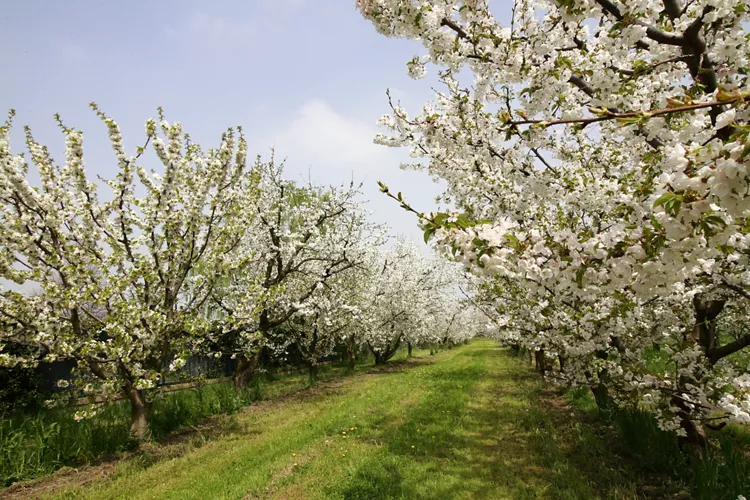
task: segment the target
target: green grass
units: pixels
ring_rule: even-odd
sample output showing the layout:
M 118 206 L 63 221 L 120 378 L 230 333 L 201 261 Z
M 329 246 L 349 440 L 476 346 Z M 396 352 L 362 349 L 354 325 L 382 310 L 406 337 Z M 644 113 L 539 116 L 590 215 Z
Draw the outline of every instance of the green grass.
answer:
M 56 498 L 273 498 L 340 499 L 407 498 L 451 499 L 456 498 L 562 499 L 637 498 L 644 480 L 636 463 L 622 459 L 606 431 L 583 412 L 570 410 L 559 395 L 544 389 L 542 381 L 523 364 L 490 341 L 476 341 L 471 344 L 385 370 L 331 381 L 301 395 L 261 403 L 234 415 L 232 430 L 174 456 L 158 460 L 143 459 L 146 452 L 121 462 L 101 478 L 77 486 L 84 476 L 49 477 L 46 489 L 36 491 L 56 494 Z
M 0 421 L 0 485 L 47 474 L 65 465 L 75 466 L 85 464 L 103 456 L 129 451 L 137 448 L 138 444 L 129 434 L 129 407 L 127 403 L 115 403 L 100 407 L 100 413 L 91 419 L 78 422 L 73 419 L 74 409 L 62 409 L 41 412 L 35 415 L 16 415 Z M 160 438 L 180 427 L 197 425 L 202 419 L 215 414 L 232 412 L 257 400 L 257 391 L 248 391 L 239 395 L 234 394 L 230 384 L 222 383 L 166 394 L 154 403 L 151 418 L 151 431 L 154 438 Z
M 64 466 L 78 467 L 102 458 L 134 450 L 138 445 L 129 434 L 130 406 L 125 402 L 118 402 L 100 407 L 100 413 L 91 419 L 76 423 L 73 417 L 76 409 L 66 408 L 42 412 L 32 415 L 14 415 L 0 419 L 0 487 L 49 474 Z M 277 397 L 302 390 L 310 385 L 306 371 L 292 371 L 280 374 L 265 373 L 254 378 L 248 390 L 242 394 L 235 394 L 229 381 L 164 394 L 156 400 L 153 406 L 150 424 L 152 438 L 158 440 L 180 428 L 197 426 L 203 419 L 214 415 L 230 414 L 258 400 Z M 320 367 L 319 379 L 325 381 L 344 375 L 346 370 L 335 364 L 327 364 Z M 364 359 L 355 368 L 355 373 L 361 373 L 372 368 L 372 360 Z M 394 358 L 395 363 L 406 359 L 406 352 L 399 352 Z

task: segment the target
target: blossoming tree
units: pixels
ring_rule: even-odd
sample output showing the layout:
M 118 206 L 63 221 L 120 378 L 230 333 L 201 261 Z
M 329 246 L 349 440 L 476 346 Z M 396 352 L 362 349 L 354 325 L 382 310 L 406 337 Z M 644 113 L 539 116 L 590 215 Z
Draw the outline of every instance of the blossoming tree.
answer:
M 595 388 L 600 402 L 611 400 L 653 409 L 665 429 L 674 429 L 690 442 L 703 444 L 702 423 L 750 422 L 750 380 L 747 357 L 741 353 L 750 343 L 743 314 L 750 292 L 748 269 L 748 167 L 750 151 L 748 116 L 750 46 L 747 31 L 750 12 L 744 0 L 515 0 L 510 7 L 508 24 L 498 21 L 486 0 L 357 0 L 357 6 L 382 34 L 420 40 L 427 52 L 408 61 L 409 75 L 421 79 L 430 63 L 438 67 L 443 89 L 413 117 L 397 103 L 379 122 L 390 131 L 376 140 L 390 146 L 410 146 L 415 157 L 428 159 L 427 171 L 447 182 L 446 197 L 455 201 L 463 214 L 425 214 L 411 208 L 400 195 L 392 196 L 419 215 L 426 237 L 487 280 L 501 278 L 502 301 L 518 301 L 502 315 L 502 331 L 531 348 L 563 356 L 561 378 Z M 645 361 L 656 344 L 667 358 L 668 370 L 653 370 Z
M 222 137 L 219 148 L 203 151 L 184 134 L 180 124 L 152 119 L 146 123 L 145 145 L 132 156 L 127 153 L 117 123 L 91 104 L 107 128 L 119 171 L 115 179 L 105 181 L 112 193 L 106 201 L 99 198 L 99 188 L 84 172 L 83 133 L 59 123 L 66 140 L 65 163 L 59 166 L 26 128 L 26 144 L 40 180 L 37 186 L 31 184 L 29 166 L 23 157 L 10 151 L 10 118 L 0 130 L 0 276 L 4 281 L 0 301 L 3 328 L 0 332 L 0 360 L 5 366 L 70 359 L 77 363 L 76 389 L 101 396 L 125 395 L 132 405 L 132 433 L 140 439 L 147 435 L 151 400 L 160 378 L 180 368 L 189 354 L 194 341 L 206 333 L 206 322 L 200 310 L 225 272 L 225 255 L 240 243 L 245 228 L 243 210 L 248 182 L 245 172 L 246 145 L 243 136 L 230 129 Z M 163 166 L 163 174 L 149 173 L 139 163 L 148 146 Z M 2 351 L 10 343 L 28 346 L 29 355 L 19 358 Z M 33 286 L 40 291 L 35 294 L 26 293 Z
M 300 186 L 282 177 L 282 167 L 273 161 L 263 162 L 258 160 L 254 169 L 257 180 L 257 194 L 244 208 L 252 217 L 252 222 L 243 241 L 228 258 L 233 262 L 231 279 L 213 294 L 213 300 L 222 313 L 223 328 L 218 331 L 217 344 L 237 359 L 237 367 L 234 377 L 235 389 L 241 391 L 256 368 L 263 347 L 282 353 L 293 338 L 275 335 L 271 342 L 268 336 L 283 326 L 291 328 L 289 321 L 320 312 L 331 299 L 325 292 L 335 277 L 357 265 L 363 249 L 374 243 L 371 226 L 356 199 L 359 192 L 354 185 L 326 188 L 314 185 Z
M 458 290 L 450 290 L 451 286 L 455 287 L 460 282 L 460 273 L 449 263 L 424 257 L 414 245 L 400 242 L 395 248 L 383 254 L 375 263 L 371 272 L 370 287 L 366 294 L 365 305 L 366 312 L 363 323 L 365 327 L 364 339 L 375 358 L 376 364 L 382 364 L 389 360 L 403 344 L 422 345 L 444 342 L 461 330 L 462 325 L 457 324 L 444 327 L 441 321 L 443 314 L 454 314 L 457 303 L 451 300 L 451 293 L 456 294 Z

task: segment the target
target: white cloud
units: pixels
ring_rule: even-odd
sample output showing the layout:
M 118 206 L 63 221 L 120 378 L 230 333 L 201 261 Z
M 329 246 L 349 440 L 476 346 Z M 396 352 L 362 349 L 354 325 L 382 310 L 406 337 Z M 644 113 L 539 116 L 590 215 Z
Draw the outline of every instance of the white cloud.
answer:
M 365 174 L 381 170 L 386 164 L 399 165 L 399 154 L 395 151 L 373 144 L 373 138 L 376 132 L 376 127 L 358 119 L 338 113 L 325 101 L 315 99 L 305 102 L 290 121 L 273 131 L 268 136 L 254 142 L 263 148 L 274 146 L 280 155 L 289 157 L 292 164 L 310 166 L 315 171 L 334 173 L 338 178 L 342 173 L 354 171 L 356 177 L 361 179 Z
M 377 131 L 375 124 L 359 118 L 339 113 L 323 100 L 315 99 L 304 103 L 287 122 L 277 126 L 268 133 L 257 135 L 250 133 L 250 152 L 264 154 L 274 147 L 278 159 L 287 158 L 286 173 L 289 178 L 298 180 L 310 178 L 313 182 L 321 184 L 338 184 L 352 180 L 363 183 L 363 191 L 370 210 L 374 211 L 373 220 L 386 223 L 393 229 L 392 234 L 401 234 L 418 241 L 422 234 L 416 226 L 416 219 L 402 210 L 395 202 L 379 192 L 376 181 L 381 180 L 387 184 L 395 191 L 402 191 L 407 200 L 423 211 L 435 210 L 434 199 L 441 189 L 432 182 L 424 172 L 401 171 L 400 162 L 409 160 L 406 150 L 389 148 L 374 144 L 373 139 Z

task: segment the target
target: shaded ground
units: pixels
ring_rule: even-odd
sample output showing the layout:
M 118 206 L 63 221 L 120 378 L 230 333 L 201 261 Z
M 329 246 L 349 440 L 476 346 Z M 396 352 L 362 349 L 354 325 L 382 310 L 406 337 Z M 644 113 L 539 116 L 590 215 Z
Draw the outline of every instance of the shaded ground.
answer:
M 661 478 L 645 476 L 636 466 L 620 456 L 608 431 L 594 422 L 585 413 L 572 411 L 559 396 L 544 389 L 538 378 L 523 363 L 489 341 L 476 341 L 469 345 L 398 366 L 395 370 L 361 375 L 326 383 L 308 392 L 251 407 L 235 416 L 212 419 L 199 429 L 154 446 L 114 464 L 106 464 L 77 473 L 68 471 L 35 483 L 33 489 L 21 489 L 22 484 L 7 492 L 14 496 L 70 498 L 230 498 L 331 499 L 417 498 L 442 499 L 465 498 L 491 499 L 560 498 L 681 498 L 680 492 L 661 485 Z

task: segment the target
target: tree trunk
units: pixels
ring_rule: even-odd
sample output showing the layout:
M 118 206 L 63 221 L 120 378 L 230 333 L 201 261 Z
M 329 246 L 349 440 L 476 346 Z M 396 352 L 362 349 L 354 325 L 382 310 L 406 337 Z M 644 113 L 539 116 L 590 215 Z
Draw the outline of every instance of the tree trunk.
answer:
M 611 418 L 614 407 L 613 401 L 609 395 L 608 385 L 607 387 L 608 374 L 606 369 L 601 369 L 598 374 L 598 379 L 594 382 L 592 373 L 587 370 L 584 372 L 589 384 L 589 386 L 598 408 L 600 417 L 606 421 Z
M 347 344 L 346 354 L 347 358 L 347 370 L 350 372 L 354 372 L 355 368 L 356 358 L 356 344 L 353 337 L 352 337 Z
M 310 362 L 309 364 L 308 362 L 309 379 L 310 385 L 311 385 L 315 384 L 318 380 L 319 367 L 317 363 L 315 362 Z
M 560 371 L 562 372 L 565 370 L 566 360 L 565 356 L 562 354 L 558 354 L 558 359 L 560 367 Z
M 600 380 L 596 385 L 591 388 L 596 403 L 600 413 L 608 417 L 611 413 L 613 409 L 612 405 L 612 401 L 609 395 L 608 388 L 604 382 Z
M 130 432 L 133 437 L 140 441 L 147 439 L 149 434 L 149 419 L 151 404 L 146 398 L 143 390 L 137 389 L 128 383 L 125 389 L 126 395 L 131 404 L 131 423 Z
M 536 367 L 539 372 L 544 376 L 546 373 L 546 361 L 545 352 L 542 348 L 535 351 Z
M 704 300 L 702 296 L 696 295 L 693 299 L 695 322 L 692 332 L 687 332 L 687 339 L 694 341 L 702 348 L 708 361 L 713 363 L 716 350 L 718 346 L 717 319 L 724 308 L 726 302 L 722 300 Z M 687 435 L 680 437 L 680 444 L 684 451 L 694 456 L 703 456 L 706 452 L 708 441 L 702 425 L 693 418 L 694 410 L 676 393 L 670 402 L 680 410 L 676 414 L 680 419 L 680 425 Z M 679 389 L 689 393 L 686 388 L 688 384 L 693 383 L 700 375 L 685 374 L 679 377 Z
M 243 354 L 237 355 L 236 359 L 237 363 L 233 377 L 233 385 L 235 393 L 242 392 L 247 386 L 250 378 L 257 368 L 260 358 L 261 352 L 259 351 L 248 358 Z
M 373 354 L 375 359 L 375 363 L 376 365 L 380 365 L 384 364 L 387 360 L 383 354 L 377 351 L 373 351 Z
M 408 358 L 412 358 L 413 357 L 412 352 L 412 346 L 411 342 L 408 342 L 407 344 L 408 354 Z
M 705 430 L 702 425 L 691 418 L 692 409 L 688 407 L 682 399 L 674 397 L 671 402 L 681 410 L 676 414 L 680 419 L 680 426 L 686 432 L 686 436 L 680 436 L 679 441 L 681 449 L 690 455 L 701 457 L 705 456 L 708 448 L 708 439 Z
M 380 350 L 376 351 L 368 342 L 368 345 L 375 358 L 375 364 L 378 365 L 384 364 L 393 357 L 393 356 L 398 350 L 400 346 L 401 342 L 403 338 L 403 334 L 400 334 L 394 343 L 388 342 L 384 350 Z M 391 328 L 391 334 L 394 330 L 393 326 Z

